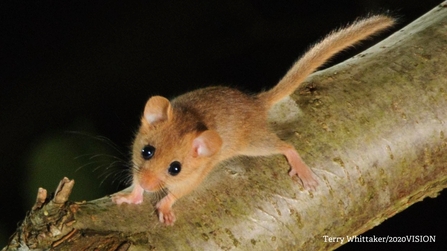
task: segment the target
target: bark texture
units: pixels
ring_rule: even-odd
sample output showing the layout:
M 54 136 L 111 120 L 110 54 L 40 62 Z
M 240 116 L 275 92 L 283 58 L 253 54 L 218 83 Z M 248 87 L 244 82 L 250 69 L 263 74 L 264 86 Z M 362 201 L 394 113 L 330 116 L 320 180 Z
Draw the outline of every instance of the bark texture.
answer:
M 285 140 L 294 144 L 304 160 L 318 176 L 320 185 L 315 193 L 304 191 L 298 181 L 289 179 L 287 161 L 280 156 L 257 158 L 242 157 L 220 165 L 193 194 L 182 199 L 174 205 L 177 221 L 173 227 L 166 227 L 160 224 L 154 211 L 155 197 L 147 193 L 143 205 L 114 205 L 108 196 L 94 201 L 76 203 L 67 201 L 74 181 L 62 180 L 53 200 L 46 199 L 46 191 L 40 188 L 36 204 L 16 232 L 5 250 L 27 249 L 82 250 L 198 250 L 322 250 L 337 248 L 341 243 L 324 242 L 323 236 L 341 236 L 361 234 L 426 197 L 436 197 L 447 185 L 447 75 L 444 70 L 447 62 L 447 3 L 443 3 L 416 21 L 370 49 L 338 65 L 312 75 L 292 97 L 276 106 L 271 114 L 272 125 Z

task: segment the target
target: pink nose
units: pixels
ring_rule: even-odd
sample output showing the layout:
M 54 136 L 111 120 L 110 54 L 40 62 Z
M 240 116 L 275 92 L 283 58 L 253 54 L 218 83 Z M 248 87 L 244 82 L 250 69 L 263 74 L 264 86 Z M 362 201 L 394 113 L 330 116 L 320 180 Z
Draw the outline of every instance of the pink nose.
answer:
M 151 173 L 140 173 L 139 176 L 139 183 L 142 188 L 146 191 L 153 192 L 161 189 L 162 187 L 162 183 L 159 178 L 155 175 Z

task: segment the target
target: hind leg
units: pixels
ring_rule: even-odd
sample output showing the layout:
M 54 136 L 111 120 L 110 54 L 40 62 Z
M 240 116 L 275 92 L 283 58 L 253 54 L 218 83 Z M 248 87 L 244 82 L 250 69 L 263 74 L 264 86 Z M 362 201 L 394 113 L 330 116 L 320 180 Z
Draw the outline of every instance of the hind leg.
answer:
M 318 184 L 316 176 L 308 166 L 303 161 L 298 153 L 293 146 L 285 142 L 278 138 L 276 134 L 270 133 L 263 134 L 269 137 L 258 138 L 256 141 L 250 142 L 249 147 L 240 154 L 251 156 L 266 156 L 274 154 L 281 154 L 285 156 L 288 162 L 291 167 L 289 174 L 292 177 L 296 175 L 300 178 L 305 189 L 310 190 L 315 190 Z
M 312 171 L 303 161 L 298 153 L 293 146 L 288 144 L 284 142 L 284 145 L 278 149 L 287 159 L 291 168 L 288 174 L 292 177 L 296 175 L 300 178 L 302 182 L 305 189 L 310 190 L 315 190 L 318 184 L 316 179 L 316 175 Z

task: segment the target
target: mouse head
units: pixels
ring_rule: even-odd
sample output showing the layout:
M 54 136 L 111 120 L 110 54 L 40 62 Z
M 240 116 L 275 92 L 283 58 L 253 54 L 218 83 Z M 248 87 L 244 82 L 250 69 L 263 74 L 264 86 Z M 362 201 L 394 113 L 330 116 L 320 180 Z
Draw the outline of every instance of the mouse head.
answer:
M 219 152 L 222 144 L 222 140 L 216 131 L 206 129 L 197 118 L 183 109 L 175 109 L 166 98 L 159 96 L 154 96 L 149 99 L 146 104 L 139 131 L 135 139 L 133 147 L 133 162 L 135 173 L 134 177 L 138 179 L 138 183 L 147 191 L 155 191 L 187 181 L 201 172 L 201 168 L 205 168 L 207 163 Z

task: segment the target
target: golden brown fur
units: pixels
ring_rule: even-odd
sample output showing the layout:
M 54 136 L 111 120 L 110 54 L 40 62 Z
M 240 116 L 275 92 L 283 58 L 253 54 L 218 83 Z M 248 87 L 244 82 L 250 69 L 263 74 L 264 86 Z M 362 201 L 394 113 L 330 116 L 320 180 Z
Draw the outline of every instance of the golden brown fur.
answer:
M 318 183 L 315 175 L 303 162 L 293 146 L 279 139 L 267 126 L 267 114 L 272 105 L 289 95 L 303 82 L 305 78 L 338 52 L 371 35 L 392 25 L 394 20 L 385 16 L 373 16 L 356 22 L 350 26 L 331 33 L 324 39 L 315 45 L 299 59 L 278 84 L 270 90 L 256 95 L 248 95 L 237 90 L 226 87 L 208 87 L 184 94 L 170 101 L 160 96 L 151 97 L 146 104 L 140 128 L 133 145 L 134 187 L 131 194 L 116 194 L 113 199 L 117 204 L 126 203 L 141 204 L 143 191 L 167 190 L 167 195 L 160 200 L 157 206 L 160 221 L 171 226 L 176 218 L 171 208 L 175 201 L 188 193 L 199 185 L 213 167 L 223 160 L 239 155 L 259 156 L 281 154 L 286 157 L 291 167 L 289 175 L 293 176 L 298 175 L 306 189 L 315 189 Z M 142 155 L 147 145 L 155 148 L 154 154 L 149 158 Z M 173 174 L 172 167 L 176 167 L 175 163 L 181 163 L 181 170 Z

